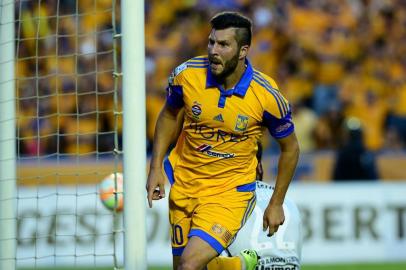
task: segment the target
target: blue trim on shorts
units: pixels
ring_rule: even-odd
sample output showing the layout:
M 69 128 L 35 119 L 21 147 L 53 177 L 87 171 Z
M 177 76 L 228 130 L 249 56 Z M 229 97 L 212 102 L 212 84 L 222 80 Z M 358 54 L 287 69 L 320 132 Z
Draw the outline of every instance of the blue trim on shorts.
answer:
M 171 185 L 173 185 L 175 181 L 174 176 L 173 168 L 168 158 L 165 158 L 164 163 L 164 170 Z
M 174 248 L 173 246 L 172 251 L 172 255 L 175 256 L 181 256 L 185 248 L 186 247 L 176 247 Z
M 248 203 L 248 205 L 244 214 L 243 218 L 241 222 L 241 227 L 245 224 L 247 220 L 250 216 L 251 215 L 254 208 L 256 204 L 256 195 L 254 192 L 253 196 Z
M 205 231 L 198 229 L 192 229 L 189 234 L 188 237 L 197 236 L 209 244 L 212 248 L 216 250 L 218 254 L 221 254 L 224 249 L 224 248 L 221 243 Z
M 256 187 L 256 183 L 254 180 L 254 182 L 238 186 L 237 187 L 237 191 L 240 192 L 246 192 L 255 191 Z

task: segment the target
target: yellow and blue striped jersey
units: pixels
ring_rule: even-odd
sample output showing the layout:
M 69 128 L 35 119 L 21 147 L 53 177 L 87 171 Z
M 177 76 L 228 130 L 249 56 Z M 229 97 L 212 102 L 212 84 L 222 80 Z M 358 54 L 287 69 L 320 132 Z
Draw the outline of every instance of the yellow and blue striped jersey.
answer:
M 267 127 L 273 137 L 278 138 L 286 137 L 294 131 L 289 104 L 279 91 L 275 81 L 261 72 L 254 70 L 248 60 L 246 60 L 246 69 L 241 79 L 234 88 L 225 90 L 219 85 L 211 74 L 207 57 L 201 56 L 189 60 L 179 66 L 173 71 L 169 81 L 166 105 L 179 108 L 184 107 L 184 119 L 183 128 L 176 145 L 164 163 L 164 169 L 173 187 L 193 197 L 219 194 L 231 189 L 251 190 L 255 189 L 257 142 L 262 134 L 263 127 Z

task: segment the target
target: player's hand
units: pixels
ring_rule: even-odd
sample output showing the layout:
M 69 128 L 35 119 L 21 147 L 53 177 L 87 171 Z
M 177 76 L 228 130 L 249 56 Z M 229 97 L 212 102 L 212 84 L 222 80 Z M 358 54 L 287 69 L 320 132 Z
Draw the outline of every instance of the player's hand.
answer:
M 162 173 L 162 169 L 160 168 L 151 168 L 150 172 L 149 173 L 146 186 L 148 202 L 150 208 L 152 208 L 152 200 L 159 200 L 165 197 L 165 178 Z
M 263 231 L 266 231 L 269 227 L 268 237 L 272 236 L 278 230 L 279 226 L 283 224 L 285 219 L 284 213 L 282 205 L 275 205 L 269 204 L 266 209 L 264 213 L 263 220 Z

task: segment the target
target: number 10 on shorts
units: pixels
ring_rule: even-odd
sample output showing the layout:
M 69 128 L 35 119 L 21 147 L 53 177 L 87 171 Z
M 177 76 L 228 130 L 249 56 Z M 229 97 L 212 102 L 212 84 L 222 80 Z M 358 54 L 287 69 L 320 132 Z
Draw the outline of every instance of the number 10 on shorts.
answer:
M 171 226 L 171 236 L 172 244 L 175 245 L 183 245 L 184 240 L 183 235 L 183 231 L 181 226 L 177 224 Z

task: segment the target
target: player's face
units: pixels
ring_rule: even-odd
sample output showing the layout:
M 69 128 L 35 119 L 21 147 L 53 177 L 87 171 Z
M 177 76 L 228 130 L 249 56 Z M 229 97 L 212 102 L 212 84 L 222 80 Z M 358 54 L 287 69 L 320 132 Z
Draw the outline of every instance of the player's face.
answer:
M 237 66 L 239 59 L 239 47 L 236 40 L 235 35 L 235 28 L 226 28 L 228 29 L 218 30 L 212 29 L 212 30 L 209 36 L 208 50 L 208 54 L 210 65 L 210 70 L 213 75 L 218 78 L 222 79 L 233 73 Z

